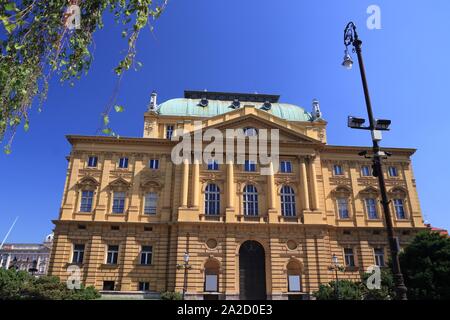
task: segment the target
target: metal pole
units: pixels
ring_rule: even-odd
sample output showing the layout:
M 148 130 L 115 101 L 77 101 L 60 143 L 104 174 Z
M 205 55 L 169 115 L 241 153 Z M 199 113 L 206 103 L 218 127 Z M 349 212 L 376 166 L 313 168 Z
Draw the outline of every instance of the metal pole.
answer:
M 339 295 L 338 280 L 339 282 L 338 277 L 338 270 L 336 265 L 335 267 L 335 271 L 336 281 L 335 292 L 337 300 L 341 300 L 339 299 Z
M 398 254 L 399 254 L 398 242 L 394 234 L 388 198 L 384 179 L 382 163 L 382 156 L 380 152 L 379 142 L 372 138 L 373 144 L 373 157 L 374 169 L 378 178 L 385 220 L 392 263 L 392 268 L 397 299 L 403 300 L 407 300 L 407 291 L 401 271 Z M 369 128 L 371 131 L 375 130 L 375 120 L 373 114 L 369 93 L 366 77 L 361 48 L 362 42 L 358 37 L 356 30 L 356 26 L 352 23 L 349 23 L 346 29 L 352 27 L 354 35 L 353 45 L 357 54 L 361 77 L 364 91 L 365 99 L 370 126 Z

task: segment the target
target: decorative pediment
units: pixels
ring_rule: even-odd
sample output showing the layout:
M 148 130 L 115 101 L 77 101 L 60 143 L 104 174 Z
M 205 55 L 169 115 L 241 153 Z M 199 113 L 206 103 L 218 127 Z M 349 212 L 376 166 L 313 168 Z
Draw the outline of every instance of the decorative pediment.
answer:
M 99 183 L 96 179 L 91 176 L 84 176 L 77 184 L 78 187 L 81 188 L 96 188 L 98 187 Z
M 109 185 L 110 189 L 117 190 L 125 190 L 130 188 L 130 183 L 123 179 L 123 178 L 120 177 L 110 183 Z
M 331 192 L 335 195 L 350 195 L 352 191 L 351 188 L 345 185 L 341 185 L 337 187 Z
M 371 195 L 375 196 L 379 195 L 379 190 L 374 187 L 370 186 L 368 186 L 368 187 L 360 191 L 360 194 L 367 195 Z
M 163 185 L 157 181 L 152 180 L 148 180 L 146 181 L 142 181 L 140 187 L 145 190 L 161 190 L 163 187 Z
M 402 198 L 406 197 L 407 194 L 407 190 L 404 188 L 399 186 L 395 186 L 397 187 L 394 187 L 388 192 L 391 197 L 398 197 Z

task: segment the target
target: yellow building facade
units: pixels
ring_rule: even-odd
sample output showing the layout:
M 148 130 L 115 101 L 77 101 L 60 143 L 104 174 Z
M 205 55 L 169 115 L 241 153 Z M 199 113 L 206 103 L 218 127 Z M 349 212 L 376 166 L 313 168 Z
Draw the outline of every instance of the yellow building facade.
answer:
M 334 280 L 334 273 L 330 269 L 333 253 L 345 270 L 339 273 L 340 278 L 359 280 L 362 272 L 372 265 L 386 265 L 389 254 L 377 179 L 371 175 L 371 161 L 357 154 L 371 148 L 328 145 L 326 139 L 326 122 L 322 118 L 317 100 L 311 113 L 291 104 L 279 103 L 279 96 L 269 95 L 186 91 L 184 98 L 172 99 L 157 105 L 155 94 L 144 116 L 144 132 L 142 138 L 87 136 L 67 136 L 73 148 L 69 156 L 65 187 L 59 217 L 55 220 L 54 239 L 49 272 L 65 281 L 71 274 L 67 269 L 73 265 L 79 267 L 82 283 L 101 290 L 128 293 L 184 291 L 189 299 L 246 299 L 250 298 L 269 299 L 307 298 L 319 285 Z M 224 132 L 228 129 L 244 129 L 248 136 L 258 136 L 260 129 L 279 130 L 279 170 L 271 175 L 260 174 L 261 163 L 239 163 L 236 158 L 228 158 L 222 163 L 191 160 L 177 164 L 172 161 L 172 152 L 177 143 L 177 128 L 190 133 L 215 129 Z M 424 228 L 411 161 L 414 149 L 384 148 L 392 154 L 384 163 L 384 173 L 389 194 L 395 232 L 402 247 Z M 207 148 L 208 142 L 202 141 L 202 149 Z M 248 147 L 250 137 L 242 142 Z M 200 120 L 202 129 L 196 128 Z

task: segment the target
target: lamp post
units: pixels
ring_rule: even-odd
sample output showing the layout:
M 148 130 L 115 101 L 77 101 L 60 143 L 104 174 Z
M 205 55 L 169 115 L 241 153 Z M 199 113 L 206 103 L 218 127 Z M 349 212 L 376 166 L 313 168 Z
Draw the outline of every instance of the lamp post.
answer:
M 338 300 L 339 300 L 339 295 L 338 280 L 339 282 L 338 275 L 338 271 L 339 267 L 338 260 L 337 256 L 333 253 L 332 258 L 332 264 L 331 269 L 335 271 L 335 295 Z
M 394 235 L 393 227 L 383 172 L 382 160 L 391 155 L 381 150 L 379 144 L 382 139 L 381 131 L 389 130 L 390 120 L 380 119 L 375 119 L 373 115 L 362 55 L 361 48 L 362 42 L 359 38 L 356 30 L 356 26 L 353 22 L 349 22 L 346 27 L 344 33 L 344 43 L 346 48 L 344 58 L 342 65 L 349 70 L 353 67 L 353 62 L 349 53 L 348 48 L 352 44 L 354 53 L 356 51 L 358 60 L 361 78 L 363 86 L 369 123 L 368 127 L 363 126 L 365 119 L 350 117 L 348 119 L 348 126 L 354 129 L 361 129 L 370 130 L 372 135 L 373 148 L 373 155 L 369 156 L 366 151 L 358 154 L 364 157 L 373 159 L 373 175 L 378 178 L 379 186 L 382 200 L 381 201 L 384 213 L 386 228 L 390 249 L 392 264 L 392 269 L 394 278 L 396 294 L 396 299 L 407 300 L 406 294 L 407 290 L 402 275 L 398 256 L 399 250 L 398 240 Z
M 186 251 L 183 256 L 183 264 L 178 264 L 177 267 L 179 269 L 183 268 L 184 270 L 184 278 L 183 285 L 182 298 L 184 301 L 187 288 L 187 283 L 188 269 L 192 268 L 191 267 L 191 265 L 189 265 L 189 261 L 190 257 L 189 253 Z

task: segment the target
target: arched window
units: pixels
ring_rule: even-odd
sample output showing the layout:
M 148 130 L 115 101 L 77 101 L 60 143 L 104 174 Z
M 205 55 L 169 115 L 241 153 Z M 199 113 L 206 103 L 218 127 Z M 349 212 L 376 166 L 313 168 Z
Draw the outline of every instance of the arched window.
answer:
M 244 188 L 243 198 L 244 210 L 244 215 L 251 216 L 258 216 L 258 195 L 256 187 L 252 185 L 246 185 Z
M 295 197 L 295 193 L 293 189 L 289 186 L 286 185 L 281 187 L 281 207 L 282 215 L 288 217 L 292 217 L 296 215 Z
M 219 215 L 220 213 L 220 191 L 219 187 L 215 184 L 209 184 L 206 186 L 205 193 L 205 214 L 208 215 Z

